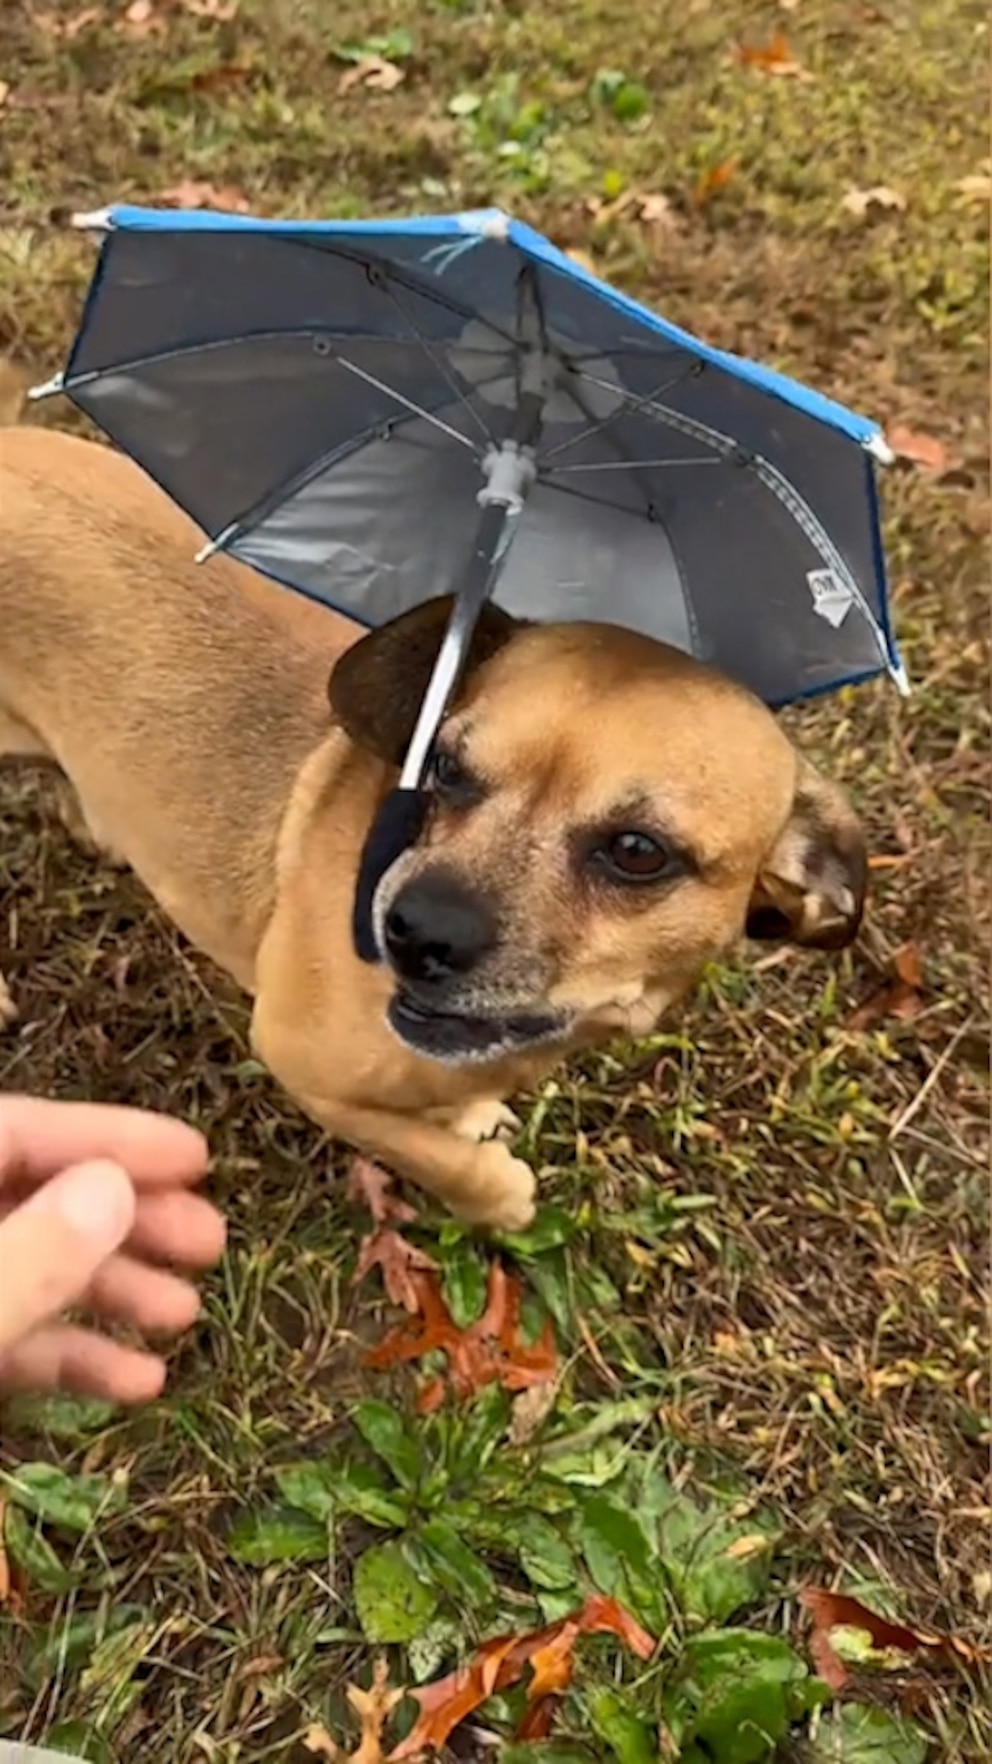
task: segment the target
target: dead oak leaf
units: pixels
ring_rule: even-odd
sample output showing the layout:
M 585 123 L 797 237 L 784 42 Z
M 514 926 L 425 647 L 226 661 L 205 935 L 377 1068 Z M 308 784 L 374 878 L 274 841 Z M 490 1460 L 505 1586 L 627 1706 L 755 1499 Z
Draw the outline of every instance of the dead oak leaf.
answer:
M 377 55 L 369 55 L 362 58 L 342 74 L 338 83 L 338 93 L 344 95 L 358 87 L 373 91 L 387 93 L 392 91 L 405 79 L 405 70 L 400 66 Z
M 88 7 L 66 19 L 53 14 L 42 12 L 34 15 L 34 24 L 47 35 L 68 42 L 72 41 L 85 30 L 101 21 L 101 13 L 99 7 Z
M 419 1704 L 419 1714 L 409 1734 L 389 1755 L 386 1764 L 399 1764 L 443 1747 L 455 1728 L 493 1694 L 519 1682 L 529 1664 L 532 1674 L 527 1694 L 533 1711 L 525 1736 L 539 1739 L 547 1734 L 558 1695 L 571 1680 L 573 1645 L 580 1635 L 601 1632 L 613 1633 L 644 1661 L 653 1655 L 657 1643 L 616 1600 L 595 1593 L 571 1615 L 525 1635 L 493 1638 L 483 1644 L 469 1662 L 444 1678 L 426 1686 L 409 1690 L 407 1694 Z
M 728 159 L 708 168 L 697 180 L 692 193 L 693 204 L 698 207 L 704 207 L 715 195 L 732 181 L 738 166 L 738 160 Z
M 392 1227 L 384 1226 L 364 1237 L 360 1245 L 352 1285 L 358 1285 L 374 1267 L 379 1267 L 385 1291 L 390 1301 L 415 1316 L 419 1308 L 420 1294 L 413 1277 L 415 1271 L 436 1270 L 437 1264 L 428 1254 L 411 1243 Z
M 165 25 L 165 20 L 161 15 L 155 0 L 131 0 L 123 14 L 118 26 L 127 34 L 140 39 L 162 31 Z
M 366 1206 L 375 1225 L 410 1223 L 417 1217 L 416 1211 L 394 1193 L 392 1176 L 379 1165 L 364 1157 L 355 1157 L 350 1164 L 347 1182 L 347 1198 L 352 1203 Z
M 843 1689 L 851 1674 L 831 1641 L 831 1632 L 840 1629 L 854 1629 L 867 1634 L 874 1649 L 893 1650 L 901 1655 L 922 1655 L 934 1663 L 957 1664 L 971 1670 L 992 1660 L 992 1649 L 981 1647 L 962 1638 L 945 1632 L 921 1631 L 880 1616 L 851 1596 L 818 1588 L 803 1588 L 799 1594 L 799 1602 L 811 1617 L 810 1653 L 817 1671 L 835 1692 Z
M 490 1266 L 486 1305 L 482 1316 L 465 1330 L 458 1328 L 444 1300 L 437 1274 L 431 1269 L 412 1268 L 409 1274 L 416 1300 L 416 1309 L 367 1355 L 367 1364 L 374 1369 L 385 1369 L 417 1359 L 440 1349 L 447 1357 L 447 1384 L 458 1399 L 465 1399 L 495 1381 L 515 1393 L 551 1381 L 557 1373 L 557 1354 L 552 1323 L 548 1318 L 537 1341 L 529 1345 L 520 1334 L 521 1289 L 497 1259 Z M 421 1413 L 429 1412 L 441 1402 L 445 1386 L 434 1379 L 417 1404 Z
M 847 1027 L 853 1031 L 865 1030 L 884 1018 L 893 1017 L 903 1020 L 910 1020 L 922 1012 L 924 1002 L 922 996 L 923 978 L 921 953 L 918 944 L 908 943 L 896 951 L 892 959 L 893 975 L 854 1011 L 848 1020 Z
M 159 193 L 161 200 L 183 210 L 211 209 L 243 214 L 250 213 L 250 204 L 242 191 L 233 186 L 219 187 L 204 181 L 187 179 Z
M 232 21 L 238 13 L 240 0 L 181 0 L 182 9 L 191 16 L 215 21 L 219 23 Z
M 948 450 L 940 440 L 924 432 L 916 431 L 904 424 L 896 423 L 886 430 L 885 438 L 896 457 L 909 461 L 928 473 L 937 476 L 942 475 L 947 470 L 949 463 Z
M 330 1762 L 338 1760 L 340 1756 L 339 1749 L 325 1727 L 320 1724 L 311 1724 L 304 1733 L 302 1743 L 304 1750 L 316 1757 Z
M 813 76 L 794 55 L 784 32 L 777 30 L 766 43 L 756 44 L 741 43 L 736 46 L 736 58 L 741 65 L 770 76 L 792 78 L 805 82 L 812 82 Z
M 906 198 L 899 192 L 887 186 L 878 185 L 865 188 L 850 187 L 841 200 L 841 208 L 858 219 L 865 219 L 873 210 L 902 211 L 906 209 Z

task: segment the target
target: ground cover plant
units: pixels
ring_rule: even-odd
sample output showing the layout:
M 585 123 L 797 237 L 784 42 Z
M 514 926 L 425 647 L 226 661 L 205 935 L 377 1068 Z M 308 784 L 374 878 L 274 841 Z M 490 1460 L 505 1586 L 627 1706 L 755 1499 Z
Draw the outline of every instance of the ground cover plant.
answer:
M 987 252 L 986 9 L 970 0 L 908 6 L 896 0 L 665 0 L 623 9 L 608 0 L 337 0 L 6 0 L 0 32 L 0 406 L 62 364 L 92 257 L 64 217 L 115 198 L 303 216 L 504 205 L 677 322 L 801 377 L 883 420 L 899 459 L 883 485 L 895 615 L 915 692 L 905 705 L 882 683 L 789 714 L 804 743 L 851 788 L 870 831 L 874 898 L 858 947 L 838 960 L 752 953 L 708 975 L 698 999 L 649 1044 L 584 1061 L 525 1101 L 522 1147 L 542 1171 L 544 1204 L 530 1233 L 482 1243 L 355 1169 L 294 1111 L 249 1055 L 244 1002 L 178 939 L 133 879 L 98 867 L 65 833 L 51 782 L 5 772 L 0 782 L 0 956 L 19 1014 L 0 1036 L 0 1086 L 170 1106 L 209 1132 L 232 1245 L 162 1402 L 133 1418 L 67 1400 L 8 1404 L 0 1431 L 0 1733 L 106 1760 L 175 1764 L 439 1754 L 460 1760 L 856 1764 L 976 1763 L 990 1751 L 990 1612 L 986 1283 L 987 1205 Z M 79 425 L 53 404 L 30 420 Z

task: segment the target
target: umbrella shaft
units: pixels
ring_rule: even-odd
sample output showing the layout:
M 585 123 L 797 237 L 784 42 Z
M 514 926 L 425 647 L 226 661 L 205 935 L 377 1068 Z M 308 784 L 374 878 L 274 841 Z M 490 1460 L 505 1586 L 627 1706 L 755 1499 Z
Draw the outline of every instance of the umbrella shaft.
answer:
M 440 722 L 467 656 L 476 623 L 495 586 L 521 505 L 521 494 L 497 500 L 492 496 L 483 508 L 466 571 L 455 600 L 452 614 L 426 691 L 400 775 L 399 788 L 416 789 L 420 784 Z M 540 437 L 547 391 L 523 389 L 503 445 L 517 451 L 534 446 Z
M 464 662 L 478 618 L 494 587 L 515 516 L 505 504 L 494 503 L 483 511 L 476 534 L 473 550 L 420 710 L 400 776 L 400 789 L 415 789 L 420 782 L 436 733 Z

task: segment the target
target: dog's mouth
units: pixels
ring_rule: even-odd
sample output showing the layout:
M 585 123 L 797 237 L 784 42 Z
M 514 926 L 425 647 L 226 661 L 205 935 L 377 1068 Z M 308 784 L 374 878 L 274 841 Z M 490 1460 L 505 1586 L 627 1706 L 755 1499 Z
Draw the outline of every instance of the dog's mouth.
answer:
M 477 1015 L 455 1011 L 437 1010 L 400 988 L 390 1002 L 387 1013 L 389 1024 L 400 1040 L 414 1051 L 448 1063 L 473 1063 L 564 1038 L 568 1030 L 569 1020 L 566 1014 L 547 1011 Z

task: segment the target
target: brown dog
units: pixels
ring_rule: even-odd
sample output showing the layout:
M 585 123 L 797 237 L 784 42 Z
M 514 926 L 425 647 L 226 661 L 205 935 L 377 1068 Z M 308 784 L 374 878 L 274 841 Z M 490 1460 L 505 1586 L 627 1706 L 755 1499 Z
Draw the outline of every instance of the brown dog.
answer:
M 358 857 L 376 807 L 393 781 L 448 614 L 437 600 L 370 634 L 222 557 L 196 567 L 197 531 L 127 459 L 88 442 L 29 428 L 0 431 L 0 753 L 51 757 L 69 777 L 96 843 L 129 862 L 184 933 L 254 996 L 252 1035 L 259 1056 L 315 1121 L 422 1185 L 471 1222 L 521 1228 L 533 1213 L 534 1175 L 493 1133 L 508 1119 L 501 1100 L 545 1073 L 565 1052 L 620 1032 L 645 1033 L 741 933 L 836 949 L 854 937 L 862 911 L 866 867 L 861 834 L 843 795 L 800 758 L 771 714 L 746 692 L 665 646 L 605 625 L 527 626 L 493 609 L 482 622 L 460 698 L 444 727 L 433 771 L 434 806 L 424 835 L 379 884 L 374 919 L 385 962 L 370 968 L 352 953 L 351 916 Z

